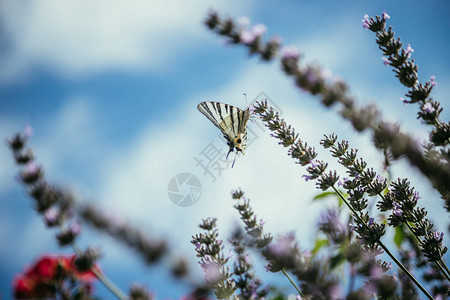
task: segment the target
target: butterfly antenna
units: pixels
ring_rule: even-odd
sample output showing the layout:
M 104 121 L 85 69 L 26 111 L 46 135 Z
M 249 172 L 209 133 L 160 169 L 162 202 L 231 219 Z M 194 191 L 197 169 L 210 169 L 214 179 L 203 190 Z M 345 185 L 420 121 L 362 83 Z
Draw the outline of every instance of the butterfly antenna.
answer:
M 245 98 L 246 103 L 248 106 L 247 98 L 247 94 L 245 93 L 242 94 L 246 97 Z

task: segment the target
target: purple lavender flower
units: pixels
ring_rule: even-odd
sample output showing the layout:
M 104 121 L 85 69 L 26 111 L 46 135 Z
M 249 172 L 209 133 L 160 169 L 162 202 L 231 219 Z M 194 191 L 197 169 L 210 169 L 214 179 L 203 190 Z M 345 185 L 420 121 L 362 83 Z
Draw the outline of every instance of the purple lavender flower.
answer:
M 382 59 L 385 66 L 389 65 L 392 63 L 385 57 L 381 57 L 381 59 Z
M 370 26 L 370 20 L 368 14 L 365 14 L 363 19 L 362 20 L 363 24 L 363 28 L 366 29 L 368 29 Z
M 260 37 L 266 33 L 267 29 L 267 27 L 265 25 L 261 24 L 257 24 L 253 26 L 251 30 L 252 34 L 256 37 Z
M 436 274 L 436 270 L 433 268 L 429 267 L 425 272 L 426 275 L 430 276 L 434 276 Z
M 438 86 L 437 82 L 435 80 L 436 77 L 435 76 L 431 76 L 430 79 L 430 83 L 432 87 L 437 86 Z
M 26 174 L 31 175 L 29 176 L 34 175 L 38 172 L 39 168 L 37 166 L 34 162 L 29 162 L 31 163 L 26 164 L 25 169 Z
M 396 203 L 398 202 L 393 202 L 394 210 L 393 208 L 393 213 L 394 215 L 400 217 L 398 216 L 402 216 L 403 211 L 402 210 L 400 204 Z
M 291 245 L 294 240 L 294 235 L 293 233 L 289 233 L 287 234 L 279 237 L 276 244 L 273 244 L 269 245 L 270 250 L 276 255 L 279 256 L 283 256 L 289 254 L 289 253 L 291 249 Z
M 49 226 L 53 226 L 58 224 L 58 222 L 59 210 L 54 206 L 51 207 L 45 211 L 44 215 L 44 219 L 47 225 Z
M 377 265 L 373 265 L 371 269 L 370 270 L 370 274 L 371 278 L 377 279 L 381 278 L 381 277 L 383 273 L 382 269 Z
M 426 103 L 422 106 L 422 110 L 427 113 L 430 114 L 434 112 L 435 110 L 435 109 L 431 103 L 432 102 L 428 102 Z
M 320 71 L 320 77 L 326 79 L 327 79 L 331 78 L 333 74 L 332 75 L 332 71 L 328 68 L 322 68 Z
M 249 255 L 247 253 L 244 257 L 244 261 L 248 264 L 251 264 L 251 260 Z
M 400 97 L 399 100 L 402 101 L 405 106 L 409 103 L 411 103 L 409 101 L 404 98 Z
M 422 198 L 419 194 L 419 192 L 415 191 L 414 194 L 414 198 L 416 201 Z
M 286 46 L 281 49 L 282 58 L 285 59 L 291 59 L 289 58 L 295 59 L 299 59 L 300 55 L 300 53 L 296 46 Z
M 25 165 L 25 169 L 21 172 L 20 176 L 20 180 L 25 183 L 28 184 L 35 183 L 42 176 L 42 172 L 41 168 L 37 166 L 33 161 L 29 162 Z
M 253 105 L 251 105 L 248 107 L 248 111 L 250 112 L 250 116 L 251 115 L 255 114 L 256 109 L 255 108 Z
M 318 77 L 314 70 L 310 69 L 312 68 L 307 68 L 306 72 L 305 73 L 307 74 L 305 74 L 307 82 L 311 85 L 313 85 L 318 81 Z
M 267 222 L 262 219 L 260 219 L 260 227 L 261 227 Z
M 205 276 L 205 280 L 210 283 L 215 283 L 221 281 L 222 277 L 220 273 L 220 265 L 216 262 L 213 259 L 210 255 L 205 255 L 205 256 L 199 263 L 204 271 Z
M 369 225 L 370 226 L 374 224 L 374 218 L 369 218 L 368 226 Z
M 243 44 L 247 44 L 248 45 L 254 42 L 255 38 L 256 38 L 254 34 L 251 32 L 247 30 L 243 30 L 240 34 L 240 40 Z
M 405 52 L 408 58 L 412 55 L 410 54 L 414 52 L 414 49 L 410 46 L 412 45 L 408 44 Z
M 70 224 L 69 229 L 65 229 L 60 232 L 56 237 L 58 241 L 58 242 L 61 246 L 66 245 L 68 245 L 72 243 L 81 231 L 81 226 L 79 222 L 75 221 Z
M 77 221 L 73 221 L 75 222 L 72 222 L 70 226 L 70 231 L 74 234 L 72 235 L 77 236 L 81 231 L 81 224 Z
M 438 241 L 439 241 L 443 239 L 444 234 L 442 231 L 441 233 L 437 231 L 433 233 L 433 238 Z
M 250 285 L 251 291 L 250 299 L 257 299 L 257 289 L 258 287 L 255 281 L 251 281 Z
M 302 175 L 302 179 L 303 178 L 306 180 L 304 181 L 308 181 L 313 177 L 309 175 Z
M 27 138 L 31 137 L 31 136 L 33 133 L 33 128 L 31 126 L 27 125 L 26 125 L 23 132 L 25 138 Z
M 310 162 L 311 168 L 316 168 L 318 165 L 316 160 L 311 160 Z
M 380 183 L 383 184 L 386 182 L 386 178 L 384 178 L 378 174 L 379 175 L 377 175 L 375 180 Z
M 353 232 L 355 230 L 356 226 L 355 226 L 351 223 L 349 223 L 348 226 L 350 232 Z
M 386 12 L 385 10 L 382 15 L 382 18 L 385 20 L 390 19 L 390 17 Z

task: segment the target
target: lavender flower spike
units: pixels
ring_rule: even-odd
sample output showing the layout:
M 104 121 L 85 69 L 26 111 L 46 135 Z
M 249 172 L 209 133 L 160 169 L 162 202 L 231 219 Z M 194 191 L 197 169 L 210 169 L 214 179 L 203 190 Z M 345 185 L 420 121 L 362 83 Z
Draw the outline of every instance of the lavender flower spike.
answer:
M 366 14 L 365 13 L 364 18 L 363 20 L 362 18 L 363 26 L 364 29 L 368 29 L 370 26 L 370 22 L 368 14 Z
M 436 76 L 431 76 L 430 79 L 430 83 L 432 87 L 437 86 L 438 86 L 437 82 L 435 80 Z

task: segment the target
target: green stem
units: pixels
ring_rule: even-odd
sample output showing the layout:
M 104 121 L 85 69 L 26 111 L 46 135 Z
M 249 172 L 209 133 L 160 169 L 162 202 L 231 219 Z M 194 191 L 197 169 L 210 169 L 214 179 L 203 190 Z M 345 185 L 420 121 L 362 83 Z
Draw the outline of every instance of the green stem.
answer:
M 381 241 L 382 240 L 378 239 L 377 243 L 390 257 L 400 268 L 416 285 L 429 299 L 433 300 L 433 298 L 425 289 L 415 278 L 403 265 L 389 250 Z M 332 187 L 333 189 L 343 201 L 349 208 L 357 219 L 362 224 L 366 227 L 366 229 L 370 230 L 370 227 L 364 222 L 360 216 L 340 192 L 333 186 Z
M 442 258 L 441 256 L 440 261 L 441 263 L 447 272 L 449 275 L 450 273 L 450 271 L 445 263 Z M 447 278 L 448 279 L 449 279 L 448 275 Z
M 286 277 L 287 277 L 290 282 L 295 288 L 301 297 L 304 298 L 304 296 L 297 285 L 296 284 L 289 275 L 284 269 L 281 269 L 281 270 Z
M 394 261 L 410 279 L 416 284 L 419 288 L 429 299 L 433 299 L 433 298 L 425 289 L 405 267 L 401 263 L 390 251 L 380 240 L 378 243 L 382 248 Z
M 441 271 L 444 274 L 448 281 L 450 281 L 450 277 L 448 272 L 449 272 L 448 268 L 442 258 L 442 257 L 437 261 L 435 261 L 435 263 Z

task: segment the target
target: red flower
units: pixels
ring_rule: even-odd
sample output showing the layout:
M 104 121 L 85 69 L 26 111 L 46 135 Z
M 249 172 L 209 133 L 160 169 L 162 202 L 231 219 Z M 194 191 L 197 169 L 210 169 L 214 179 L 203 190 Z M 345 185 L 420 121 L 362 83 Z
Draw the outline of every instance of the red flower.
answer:
M 58 258 L 56 257 L 47 256 L 43 256 L 33 267 L 26 272 L 26 275 L 30 277 L 36 277 L 40 278 L 41 281 L 45 281 L 50 280 L 54 278 L 58 270 L 58 264 L 59 266 Z
M 82 272 L 78 271 L 74 263 L 76 255 L 69 256 L 59 255 L 60 256 L 46 255 L 40 258 L 33 266 L 27 268 L 24 273 L 16 277 L 13 284 L 14 288 L 14 298 L 19 299 L 42 298 L 55 296 L 56 286 L 63 286 L 63 281 L 66 279 L 74 279 L 79 280 L 81 284 L 87 286 L 96 279 L 94 273 L 90 270 Z M 99 272 L 101 272 L 97 265 L 93 267 Z
M 20 275 L 15 278 L 14 283 L 14 297 L 18 299 L 22 299 L 31 298 L 34 296 L 34 292 L 36 284 L 36 282 L 30 278 Z

